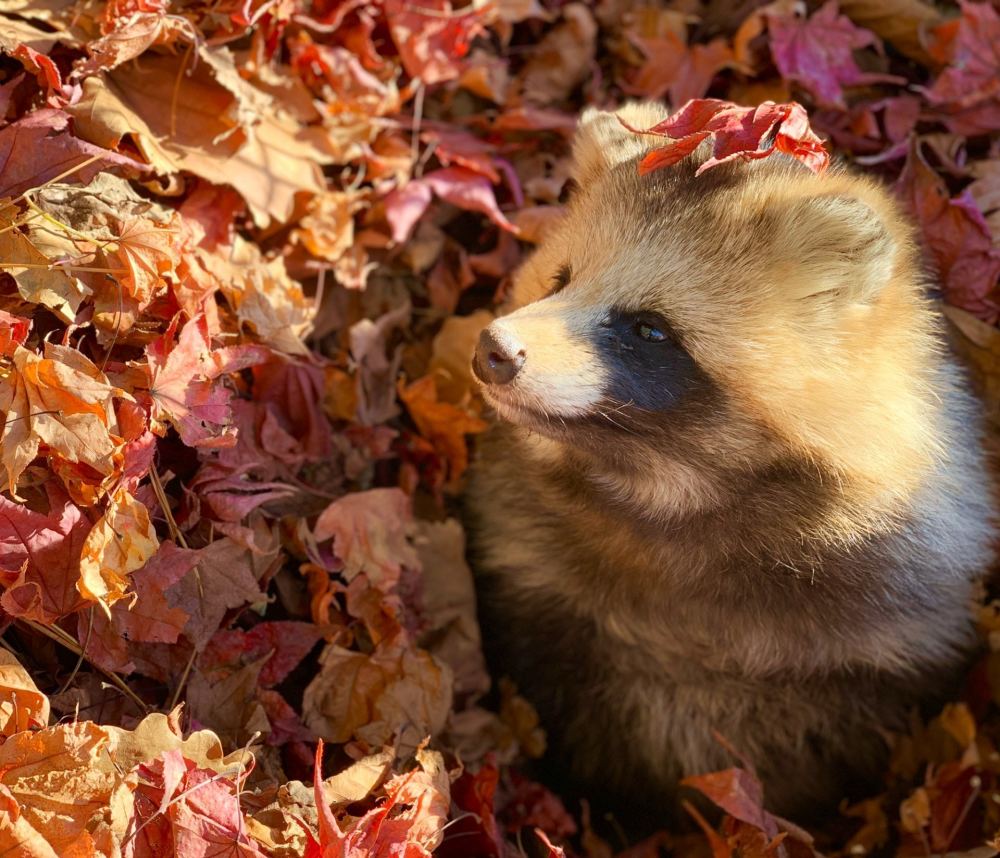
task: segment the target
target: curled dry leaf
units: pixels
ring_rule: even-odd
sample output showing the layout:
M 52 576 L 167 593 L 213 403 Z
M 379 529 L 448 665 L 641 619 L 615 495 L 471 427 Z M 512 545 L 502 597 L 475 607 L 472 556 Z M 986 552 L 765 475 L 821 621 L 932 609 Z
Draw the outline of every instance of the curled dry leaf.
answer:
M 110 606 L 125 597 L 130 573 L 142 567 L 155 553 L 159 544 L 146 507 L 122 488 L 110 497 L 106 511 L 96 523 L 85 540 L 80 561 L 80 579 L 77 586 L 82 597 L 99 605 L 110 620 Z
M 381 643 L 371 655 L 352 651 L 336 645 L 327 645 L 320 657 L 320 672 L 306 688 L 303 703 L 304 721 L 316 734 L 331 742 L 344 742 L 354 737 L 363 740 L 370 747 L 379 747 L 396 736 L 401 748 L 414 749 L 425 736 L 438 734 L 443 728 L 451 705 L 452 677 L 450 669 L 425 651 L 409 646 L 398 637 Z
M 821 141 L 811 129 L 804 109 L 798 103 L 780 104 L 766 102 L 754 108 L 746 108 L 715 99 L 697 99 L 688 102 L 675 113 L 648 129 L 637 129 L 620 120 L 632 132 L 669 138 L 668 144 L 647 154 L 640 163 L 640 173 L 646 173 L 675 164 L 691 153 L 705 140 L 712 140 L 714 153 L 695 171 L 697 175 L 717 165 L 737 159 L 746 160 L 764 158 L 776 152 L 782 152 L 795 158 L 815 172 L 822 172 L 829 164 L 829 156 Z
M 7 737 L 22 731 L 46 727 L 49 721 L 50 709 L 48 698 L 40 692 L 35 684 L 14 655 L 6 650 L 0 650 L 0 736 Z

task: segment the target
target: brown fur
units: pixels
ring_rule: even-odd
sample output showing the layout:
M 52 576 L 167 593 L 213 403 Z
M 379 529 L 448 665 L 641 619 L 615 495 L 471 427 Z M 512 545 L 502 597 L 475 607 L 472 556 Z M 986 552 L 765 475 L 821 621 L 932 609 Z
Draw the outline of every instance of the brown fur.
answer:
M 579 190 L 564 221 L 524 266 L 515 284 L 510 313 L 494 323 L 526 343 L 526 364 L 513 384 L 483 390 L 502 418 L 482 444 L 467 496 L 485 634 L 497 668 L 512 675 L 543 715 L 557 760 L 586 789 L 595 787 L 636 807 L 641 798 L 655 814 L 669 802 L 678 777 L 731 763 L 710 733 L 717 729 L 760 768 L 771 807 L 796 812 L 836 798 L 852 778 L 877 772 L 885 746 L 880 731 L 900 725 L 913 704 L 944 691 L 971 644 L 971 587 L 992 556 L 994 504 L 986 482 L 977 408 L 952 360 L 941 350 L 909 226 L 881 187 L 839 169 L 818 177 L 780 157 L 719 167 L 694 178 L 703 150 L 671 168 L 640 178 L 636 162 L 656 140 L 627 133 L 612 115 L 589 111 L 582 119 L 575 152 Z M 660 413 L 608 395 L 613 366 L 594 344 L 593 333 L 610 307 L 656 311 L 668 319 L 702 374 L 676 406 Z M 659 107 L 638 104 L 625 110 L 632 125 L 649 126 L 664 114 Z M 546 298 L 564 265 L 573 268 L 567 288 Z

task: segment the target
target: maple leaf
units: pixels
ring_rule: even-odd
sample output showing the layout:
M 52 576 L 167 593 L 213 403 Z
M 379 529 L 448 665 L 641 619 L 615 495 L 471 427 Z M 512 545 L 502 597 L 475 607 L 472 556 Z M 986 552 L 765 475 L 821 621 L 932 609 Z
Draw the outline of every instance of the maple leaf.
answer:
M 55 486 L 46 486 L 49 493 L 49 514 L 40 513 L 0 496 L 0 580 L 5 588 L 0 604 L 8 614 L 49 623 L 78 609 L 84 603 L 76 588 L 83 545 L 91 526 L 78 507 Z
M 169 750 L 154 761 L 142 764 L 137 768 L 138 782 L 135 799 L 137 811 L 132 823 L 136 826 L 127 836 L 130 841 L 143 829 L 143 839 L 136 842 L 135 858 L 167 854 L 186 855 L 226 855 L 244 858 L 265 858 L 265 854 L 246 829 L 239 800 L 239 784 L 185 758 L 179 750 Z M 143 808 L 149 808 L 152 812 L 146 820 L 142 820 Z M 143 843 L 157 844 L 154 850 L 141 848 Z
M 468 464 L 468 451 L 464 435 L 483 432 L 489 425 L 467 409 L 460 408 L 450 403 L 439 401 L 435 376 L 429 375 L 408 385 L 398 383 L 399 396 L 406 406 L 419 431 L 448 463 L 448 478 L 453 481 L 457 480 L 464 472 Z
M 713 140 L 713 155 L 698 168 L 695 175 L 733 159 L 761 159 L 779 151 L 792 156 L 815 172 L 823 172 L 829 163 L 829 156 L 820 140 L 810 128 L 805 110 L 798 103 L 778 104 L 767 101 L 755 108 L 743 107 L 715 99 L 696 99 L 688 102 L 675 113 L 648 129 L 635 129 L 619 118 L 623 126 L 634 132 L 670 138 L 671 142 L 667 145 L 649 152 L 640 163 L 639 172 L 643 174 L 674 164 L 693 152 L 702 142 L 709 139 Z
M 494 761 L 489 758 L 475 773 L 468 769 L 458 777 L 451 787 L 451 797 L 456 806 L 466 812 L 457 817 L 449 827 L 438 853 L 445 858 L 462 858 L 470 853 L 491 856 L 500 856 L 504 854 L 503 837 L 495 816 L 495 797 L 500 775 L 499 770 Z
M 257 554 L 228 537 L 223 537 L 196 551 L 179 548 L 172 543 L 165 543 L 160 550 L 162 561 L 168 563 L 183 563 L 190 571 L 164 591 L 170 605 L 186 612 L 190 618 L 184 628 L 184 634 L 198 650 L 202 650 L 218 629 L 227 611 L 249 604 L 261 603 L 265 598 L 258 583 L 256 561 L 265 565 L 274 557 L 263 552 Z M 197 576 L 193 570 L 196 565 L 198 572 Z
M 870 46 L 881 49 L 881 43 L 872 31 L 856 27 L 847 17 L 839 14 L 836 0 L 828 1 L 809 18 L 800 17 L 793 12 L 789 14 L 776 14 L 772 11 L 765 12 L 769 32 L 771 53 L 778 68 L 785 77 L 803 84 L 817 99 L 820 104 L 844 107 L 842 87 L 876 83 L 905 83 L 905 79 L 893 75 L 866 73 L 859 70 L 852 52 Z
M 332 443 L 331 427 L 321 408 L 324 383 L 322 370 L 310 362 L 281 359 L 274 359 L 253 367 L 253 399 L 266 407 L 271 418 L 270 428 L 280 429 L 295 441 L 296 449 L 288 454 L 296 463 L 325 460 L 330 454 Z M 261 428 L 261 443 L 271 456 L 275 456 L 275 449 L 268 449 L 269 441 L 265 427 Z
M 755 773 L 742 768 L 731 768 L 726 770 L 683 778 L 681 784 L 697 790 L 727 814 L 723 822 L 724 838 L 715 832 L 689 802 L 683 802 L 684 807 L 692 816 L 706 835 L 715 858 L 730 858 L 735 854 L 756 854 L 770 858 L 778 858 L 778 849 L 786 838 L 804 848 L 805 854 L 816 858 L 811 836 L 793 824 L 770 813 L 764 807 L 763 788 Z
M 312 194 L 324 191 L 318 164 L 329 162 L 330 154 L 299 123 L 276 110 L 269 96 L 245 83 L 229 89 L 219 81 L 225 70 L 233 71 L 227 80 L 240 80 L 225 47 L 199 49 L 200 62 L 186 69 L 184 56 L 146 54 L 142 59 L 143 75 L 136 76 L 123 67 L 85 79 L 81 99 L 66 109 L 75 118 L 74 130 L 82 137 L 104 147 L 117 148 L 127 135 L 134 139 L 148 164 L 163 175 L 185 170 L 208 180 L 232 186 L 244 197 L 256 222 L 263 227 L 291 216 L 297 193 Z M 249 134 L 250 116 L 259 118 Z
M 346 834 L 342 831 L 327 802 L 321 777 L 323 746 L 321 741 L 317 747 L 314 769 L 314 791 L 319 820 L 319 840 L 310 835 L 306 858 L 391 858 L 396 855 L 405 858 L 428 858 L 441 840 L 449 803 L 449 780 L 440 754 L 419 749 L 415 753 L 420 768 L 393 778 L 385 786 L 386 797 L 381 804 L 360 818 Z
M 122 439 L 118 436 L 113 398 L 126 396 L 125 392 L 111 386 L 106 377 L 96 366 L 77 351 L 46 342 L 44 356 L 20 347 L 16 348 L 13 357 L 13 374 L 9 380 L 0 380 L 0 401 L 6 413 L 0 440 L 0 463 L 6 468 L 9 491 L 16 497 L 18 479 L 26 466 L 41 452 L 90 467 L 95 476 L 90 481 L 103 489 L 120 472 Z
M 164 335 L 148 346 L 149 392 L 155 406 L 153 417 L 157 420 L 169 419 L 188 446 L 215 447 L 232 446 L 235 442 L 231 424 L 230 392 L 218 381 L 218 377 L 265 361 L 269 355 L 267 349 L 249 345 L 212 349 L 207 319 L 200 316 L 184 324 L 175 342 L 174 337 L 178 319 L 174 320 Z
M 310 330 L 315 311 L 313 303 L 306 298 L 300 284 L 289 277 L 283 259 L 279 257 L 265 259 L 256 245 L 237 237 L 234 245 L 225 260 L 215 257 L 206 258 L 207 266 L 218 278 L 222 292 L 235 311 L 240 322 L 248 324 L 262 341 L 287 354 L 308 354 L 303 339 Z
M 500 816 L 509 831 L 515 832 L 525 827 L 537 829 L 561 838 L 568 838 L 577 832 L 577 826 L 560 799 L 543 785 L 525 778 L 516 772 L 512 772 L 513 792 L 508 798 Z
M 0 310 L 0 356 L 12 357 L 16 346 L 23 346 L 26 340 L 31 327 L 31 320 Z
M 114 795 L 122 810 L 129 804 L 126 794 L 115 795 L 120 779 L 112 766 L 100 764 L 109 744 L 109 731 L 90 722 L 79 722 L 32 732 L 20 732 L 8 737 L 0 747 L 0 785 L 9 800 L 15 801 L 22 824 L 14 832 L 31 833 L 31 839 L 46 843 L 54 855 L 93 854 L 93 835 L 109 827 L 108 810 Z M 0 828 L 0 844 L 14 833 Z
M 321 630 L 313 624 L 291 621 L 261 622 L 248 631 L 236 630 L 221 630 L 211 640 L 200 658 L 200 664 L 203 670 L 211 670 L 215 666 L 264 659 L 258 680 L 261 686 L 269 688 L 283 681 L 322 637 Z
M 260 686 L 259 677 L 261 669 L 268 656 L 266 655 L 232 670 L 217 669 L 207 672 L 200 665 L 192 670 L 186 691 L 187 705 L 194 723 L 210 728 L 229 746 L 237 747 L 250 741 L 257 735 L 271 736 L 272 727 L 259 694 Z M 313 738 L 308 731 L 302 730 L 304 738 Z
M 524 100 L 535 104 L 546 105 L 564 99 L 591 74 L 594 63 L 598 28 L 591 10 L 583 3 L 569 3 L 562 8 L 562 18 L 541 40 L 535 47 L 517 78 L 517 85 Z
M 50 96 L 63 90 L 63 80 L 57 65 L 48 56 L 35 50 L 29 45 L 21 43 L 10 54 L 13 58 L 19 60 L 26 70 L 35 75 L 40 85 L 45 86 Z M 58 99 L 54 99 L 49 103 L 58 104 Z
M 511 224 L 499 209 L 492 191 L 489 181 L 474 171 L 463 167 L 447 167 L 425 174 L 420 181 L 427 185 L 439 197 L 460 208 L 484 214 L 499 227 L 515 234 L 518 228 Z
M 295 236 L 312 254 L 329 262 L 336 262 L 348 252 L 354 242 L 354 214 L 361 206 L 356 194 L 338 191 L 328 191 L 313 198 L 310 202 L 308 211 L 299 223 Z
M 3 261 L 3 273 L 8 274 L 16 281 L 18 292 L 28 302 L 45 306 L 66 323 L 70 323 L 75 317 L 84 299 L 92 293 L 92 289 L 77 278 L 71 271 L 55 263 L 49 256 L 63 256 L 58 250 L 67 249 L 75 259 L 80 257 L 74 244 L 61 242 L 48 233 L 48 241 L 44 242 L 41 231 L 29 225 L 27 234 L 14 230 L 14 222 L 6 222 L 0 233 L 0 257 Z M 56 244 L 62 244 L 62 248 L 56 249 Z
M 494 184 L 500 184 L 501 177 L 495 165 L 495 147 L 484 141 L 468 133 L 452 129 L 447 126 L 438 126 L 432 125 L 421 131 L 421 140 L 433 146 L 434 155 L 443 166 L 457 165 L 478 173 Z
M 386 215 L 391 227 L 394 240 L 401 242 L 406 240 L 412 228 L 429 206 L 433 193 L 456 207 L 484 214 L 498 226 L 517 235 L 518 228 L 509 221 L 499 209 L 489 180 L 476 171 L 463 167 L 446 167 L 429 173 L 408 183 L 388 196 L 385 201 Z
M 671 103 L 682 104 L 691 99 L 702 97 L 710 87 L 714 78 L 720 71 L 737 66 L 737 61 L 730 46 L 722 39 L 716 39 L 705 45 L 697 44 L 689 47 L 682 44 L 673 45 L 669 38 L 664 40 L 667 46 L 651 39 L 640 44 L 647 55 L 647 62 L 630 80 L 628 85 L 631 92 L 657 99 L 662 98 L 669 93 Z M 665 66 L 664 59 L 669 56 L 667 45 L 674 49 L 674 61 Z
M 417 180 L 409 182 L 389 195 L 384 202 L 387 220 L 390 226 L 393 240 L 398 243 L 405 243 L 413 228 L 430 204 L 433 195 L 430 186 Z
M 195 43 L 198 39 L 197 32 L 188 20 L 178 15 L 168 15 L 166 5 L 151 11 L 137 9 L 126 15 L 115 15 L 101 37 L 87 43 L 86 48 L 92 59 L 81 65 L 81 70 L 90 73 L 100 70 L 111 70 L 139 56 L 154 45 L 169 45 L 182 39 Z M 116 3 L 109 3 L 105 9 L 111 9 Z
M 398 584 L 403 567 L 417 568 L 418 557 L 407 536 L 414 532 L 410 499 L 401 490 L 393 488 L 381 488 L 348 494 L 332 502 L 320 515 L 313 530 L 313 534 L 318 543 L 333 539 L 333 553 L 342 565 L 341 573 L 348 581 L 363 573 L 377 587 L 386 593 L 392 592 Z
M 134 599 L 123 599 L 111 606 L 110 617 L 101 612 L 79 622 L 78 635 L 89 659 L 107 669 L 125 673 L 133 672 L 135 666 L 130 659 L 131 645 L 137 643 L 176 643 L 189 618 L 189 614 L 181 608 L 171 606 L 164 592 L 186 576 L 197 565 L 195 552 L 176 551 L 172 542 L 162 542 L 157 551 L 143 566 L 132 573 L 129 579 Z
M 157 550 L 159 543 L 145 507 L 124 489 L 118 489 L 109 499 L 107 510 L 95 524 L 85 540 L 80 561 L 80 576 L 77 587 L 84 599 L 98 603 L 109 620 L 111 605 L 125 597 L 129 574 L 142 567 Z
M 954 133 L 973 135 L 1000 129 L 1000 55 L 996 47 L 1000 39 L 1000 15 L 992 4 L 964 1 L 960 3 L 961 15 L 956 26 L 952 23 L 941 25 L 937 30 L 950 29 L 944 58 L 944 67 L 932 86 L 924 92 L 928 101 L 946 111 L 945 122 Z
M 330 741 L 343 742 L 355 736 L 375 746 L 384 744 L 396 737 L 402 748 L 414 749 L 426 735 L 435 735 L 443 728 L 451 703 L 451 671 L 426 652 L 409 645 L 400 637 L 380 643 L 371 655 L 349 650 L 335 644 L 327 645 L 319 659 L 320 671 L 304 691 L 303 714 L 306 724 L 318 735 Z
M 119 234 L 115 237 L 113 248 L 108 248 L 106 253 L 124 267 L 126 273 L 118 280 L 129 294 L 138 300 L 140 307 L 149 302 L 155 293 L 164 283 L 164 276 L 173 271 L 177 254 L 176 227 L 136 218 L 123 220 Z
M 932 255 L 949 301 L 991 322 L 1000 318 L 1000 301 L 996 293 L 997 281 L 1000 276 L 1000 249 L 994 245 L 989 227 L 968 190 L 954 198 L 950 197 L 944 182 L 928 165 L 917 142 L 913 142 L 895 190 L 903 200 L 921 228 L 925 243 Z
M 385 12 L 391 33 L 407 73 L 428 85 L 450 80 L 458 76 L 461 70 L 460 60 L 467 54 L 472 39 L 482 31 L 487 9 L 486 5 L 474 5 L 465 9 L 455 10 L 449 0 L 422 0 L 412 3 L 401 0 L 385 0 Z

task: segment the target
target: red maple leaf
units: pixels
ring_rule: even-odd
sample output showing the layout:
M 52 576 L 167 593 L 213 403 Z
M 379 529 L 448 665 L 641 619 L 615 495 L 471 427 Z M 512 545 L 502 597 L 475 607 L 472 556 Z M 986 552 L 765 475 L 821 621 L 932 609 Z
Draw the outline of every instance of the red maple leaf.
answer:
M 733 159 L 752 160 L 782 152 L 798 160 L 815 172 L 822 172 L 828 166 L 829 156 L 821 140 L 811 129 L 804 108 L 796 102 L 782 104 L 766 101 L 756 107 L 741 107 L 731 102 L 714 99 L 693 99 L 684 104 L 679 110 L 649 129 L 638 129 L 619 119 L 625 127 L 634 132 L 666 137 L 669 143 L 648 153 L 640 163 L 639 172 L 645 174 L 676 163 L 691 153 L 705 140 L 711 138 L 713 142 L 713 155 L 698 168 L 696 174 Z
M 835 0 L 830 0 L 808 19 L 794 14 L 783 15 L 767 14 L 771 53 L 778 69 L 784 77 L 799 82 L 811 92 L 820 104 L 844 108 L 843 86 L 877 83 L 905 83 L 905 79 L 892 75 L 863 72 L 858 66 L 853 54 L 855 50 L 871 46 L 881 50 L 881 43 L 873 32 L 855 26 L 846 16 L 839 14 Z

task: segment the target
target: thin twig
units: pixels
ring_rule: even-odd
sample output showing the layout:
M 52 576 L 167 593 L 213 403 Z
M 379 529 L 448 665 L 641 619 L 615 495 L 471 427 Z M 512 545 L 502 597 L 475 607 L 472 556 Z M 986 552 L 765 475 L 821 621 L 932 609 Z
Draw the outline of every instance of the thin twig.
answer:
M 185 550 L 190 548 L 174 518 L 163 486 L 157 470 L 154 466 L 149 473 L 152 487 L 166 519 L 173 540 L 181 545 Z M 205 596 L 204 587 L 199 566 L 197 562 L 193 568 L 200 598 L 203 600 Z
M 414 107 L 411 131 L 411 160 L 415 163 L 417 163 L 419 151 L 419 136 L 422 119 L 425 87 L 424 82 L 420 80 L 414 100 Z
M 155 467 L 150 469 L 149 474 L 151 483 L 155 494 L 163 512 L 173 540 L 181 545 L 185 549 L 190 548 L 185 538 L 179 528 L 174 517 L 157 470 Z
M 182 79 L 184 74 L 194 46 L 190 43 L 180 63 L 177 76 L 175 80 L 171 97 L 170 114 L 170 138 L 176 138 L 176 127 L 177 107 Z
M 78 660 L 73 670 L 67 680 L 61 687 L 58 693 L 60 694 L 66 691 L 75 679 L 84 661 L 84 655 L 89 645 L 93 629 L 94 607 L 92 606 L 88 613 L 88 626 L 87 631 Z
M 179 704 L 180 697 L 188 679 L 193 666 L 197 654 L 197 650 L 192 644 L 192 651 L 178 684 L 173 694 L 168 708 L 172 710 Z

